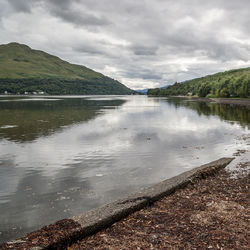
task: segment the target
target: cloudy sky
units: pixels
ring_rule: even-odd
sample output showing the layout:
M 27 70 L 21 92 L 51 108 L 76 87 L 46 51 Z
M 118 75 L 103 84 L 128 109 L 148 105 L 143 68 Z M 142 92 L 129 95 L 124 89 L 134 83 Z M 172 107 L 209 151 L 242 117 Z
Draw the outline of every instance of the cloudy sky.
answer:
M 250 66 L 250 0 L 244 0 L 144 0 L 11 0 L 0 0 L 0 43 L 5 44 L 13 41 L 26 44 L 33 48 L 46 51 L 72 63 L 82 64 L 116 79 L 128 86 L 135 89 L 158 87 L 224 70 Z

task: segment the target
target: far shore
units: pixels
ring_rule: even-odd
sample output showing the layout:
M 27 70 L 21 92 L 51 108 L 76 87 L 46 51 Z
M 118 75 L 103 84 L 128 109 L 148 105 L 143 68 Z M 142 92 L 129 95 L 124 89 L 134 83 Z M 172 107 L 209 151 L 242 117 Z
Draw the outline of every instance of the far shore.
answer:
M 186 98 L 200 102 L 212 103 L 227 104 L 231 105 L 244 106 L 250 109 L 250 99 L 248 98 L 203 98 L 199 97 L 185 96 L 174 96 L 172 97 L 182 98 Z

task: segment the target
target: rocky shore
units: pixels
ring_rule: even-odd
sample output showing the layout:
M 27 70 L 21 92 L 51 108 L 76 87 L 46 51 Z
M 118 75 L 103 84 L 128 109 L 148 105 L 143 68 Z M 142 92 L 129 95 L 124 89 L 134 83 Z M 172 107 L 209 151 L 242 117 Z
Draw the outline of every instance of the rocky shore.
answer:
M 188 185 L 186 188 L 179 190 L 170 196 L 166 197 L 150 206 L 135 213 L 106 229 L 71 246 L 70 250 L 81 249 L 249 249 L 250 235 L 249 236 L 250 228 L 249 220 L 250 216 L 249 188 L 250 180 L 249 175 L 250 161 L 242 163 L 238 163 L 234 170 L 223 169 L 217 174 Z

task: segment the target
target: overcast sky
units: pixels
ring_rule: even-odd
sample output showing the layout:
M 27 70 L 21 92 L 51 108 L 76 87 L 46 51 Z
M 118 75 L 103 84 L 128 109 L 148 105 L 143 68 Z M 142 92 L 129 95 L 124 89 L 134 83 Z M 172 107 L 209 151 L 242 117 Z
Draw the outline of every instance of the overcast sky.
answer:
M 81 64 L 114 78 L 126 85 L 135 89 L 158 87 L 224 70 L 250 66 L 250 0 L 244 0 L 119 0 L 0 0 L 0 43 L 18 42 L 26 44 L 33 48 L 46 51 L 72 63 Z

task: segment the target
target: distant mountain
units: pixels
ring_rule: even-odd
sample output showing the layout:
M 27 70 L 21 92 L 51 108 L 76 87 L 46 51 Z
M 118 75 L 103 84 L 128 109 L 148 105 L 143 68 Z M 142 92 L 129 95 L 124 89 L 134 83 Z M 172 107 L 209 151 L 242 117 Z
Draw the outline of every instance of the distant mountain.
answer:
M 242 68 L 218 73 L 199 78 L 194 79 L 164 87 L 165 88 L 149 89 L 148 95 L 159 96 L 169 96 L 186 95 L 204 97 L 241 97 L 245 98 L 250 97 L 250 68 Z
M 147 94 L 148 90 L 149 89 L 139 89 L 141 90 L 136 90 L 136 92 L 138 92 L 142 94 Z
M 8 92 L 11 93 L 38 92 L 38 91 L 50 94 L 131 94 L 135 92 L 119 82 L 92 70 L 84 66 L 71 64 L 57 57 L 38 50 L 34 50 L 26 45 L 15 43 L 10 43 L 5 45 L 0 45 L 0 93 Z

